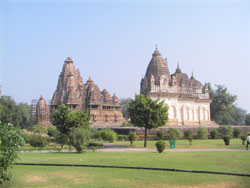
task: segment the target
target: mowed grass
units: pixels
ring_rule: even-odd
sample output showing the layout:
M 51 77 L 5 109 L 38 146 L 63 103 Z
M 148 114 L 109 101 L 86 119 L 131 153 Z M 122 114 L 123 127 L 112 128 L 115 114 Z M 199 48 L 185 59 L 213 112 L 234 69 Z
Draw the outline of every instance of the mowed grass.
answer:
M 193 187 L 209 187 L 213 188 L 218 187 L 250 187 L 250 177 L 233 176 L 191 173 L 142 170 L 115 169 L 99 168 L 71 167 L 23 166 L 15 166 L 13 169 L 13 177 L 11 181 L 4 184 L 2 187 L 28 188 L 32 187 L 55 188 L 78 187 L 88 187 L 92 188 L 103 187 L 103 188 L 122 187 L 128 188 L 133 187 L 143 187 L 147 188 L 160 187 L 176 187 L 180 188 Z M 193 170 L 199 170 L 216 171 L 240 173 L 250 173 L 250 152 L 246 151 L 229 151 L 225 152 L 187 152 L 165 153 L 160 154 L 155 152 L 149 153 L 115 153 L 93 152 L 88 152 L 83 154 L 69 153 L 38 153 L 20 154 L 20 160 L 17 162 L 40 163 L 85 164 L 108 165 L 133 166 L 146 167 L 171 168 Z
M 241 139 L 231 139 L 230 143 L 231 144 L 227 146 L 225 145 L 223 140 L 221 139 L 216 139 L 198 140 L 194 140 L 193 139 L 191 147 L 188 140 L 180 139 L 182 140 L 176 140 L 176 148 L 183 149 L 245 149 L 246 145 L 242 145 L 242 143 Z M 143 148 L 144 146 L 144 141 L 134 141 L 133 146 L 134 147 L 139 148 Z M 156 149 L 155 144 L 157 141 L 147 141 L 147 148 L 154 149 L 155 147 Z M 128 141 L 117 141 L 113 144 L 130 146 L 130 142 Z M 170 148 L 170 144 L 168 140 L 165 140 L 166 144 L 166 149 Z

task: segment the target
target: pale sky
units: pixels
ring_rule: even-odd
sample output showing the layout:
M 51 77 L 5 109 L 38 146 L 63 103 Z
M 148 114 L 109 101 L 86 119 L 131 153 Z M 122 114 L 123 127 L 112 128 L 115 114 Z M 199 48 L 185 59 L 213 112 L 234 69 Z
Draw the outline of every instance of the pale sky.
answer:
M 38 99 L 41 94 L 50 101 L 56 88 L 58 79 L 65 59 L 69 56 L 75 61 L 75 68 L 79 68 L 85 83 L 90 75 L 102 91 L 105 87 L 111 94 L 115 93 L 120 98 L 134 97 L 135 93 L 140 93 L 140 79 L 144 76 L 156 44 L 163 56 L 168 58 L 169 71 L 173 74 L 179 60 L 182 71 L 190 76 L 193 70 L 195 78 L 203 83 L 208 82 L 213 84 L 225 85 L 231 93 L 238 96 L 238 106 L 250 112 L 250 11 L 250 1 L 244 0 L 205 0 L 201 1 L 195 0 L 154 0 L 150 1 L 142 0 L 87 0 L 0 0 L 0 83 L 3 95 L 10 95 L 18 102 L 25 102 L 30 103 L 32 99 Z

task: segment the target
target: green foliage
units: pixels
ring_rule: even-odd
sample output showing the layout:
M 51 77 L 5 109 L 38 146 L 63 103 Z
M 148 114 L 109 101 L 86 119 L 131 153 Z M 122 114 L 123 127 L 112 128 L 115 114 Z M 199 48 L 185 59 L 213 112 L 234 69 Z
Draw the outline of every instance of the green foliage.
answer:
M 39 125 L 35 125 L 31 128 L 32 132 L 42 135 L 41 134 L 47 133 L 46 127 L 45 129 L 43 126 Z
M 129 102 L 133 99 L 129 98 L 122 98 L 120 101 L 121 108 L 122 110 L 121 109 L 124 118 L 128 119 L 128 112 Z M 128 125 L 130 125 L 129 123 Z
M 3 181 L 10 180 L 11 176 L 11 172 L 10 170 L 12 167 L 16 158 L 18 158 L 17 153 L 18 148 L 22 145 L 24 144 L 24 140 L 20 131 L 12 126 L 13 125 L 9 124 L 8 125 L 1 122 L 0 123 L 0 184 L 4 183 L 3 182 Z
M 74 127 L 70 133 L 70 141 L 73 146 L 74 146 L 78 153 L 82 153 L 84 149 L 86 149 L 88 145 L 89 140 L 91 135 L 91 133 L 90 129 L 89 129 L 82 127 L 76 127 L 76 128 Z
M 100 136 L 102 140 L 107 141 L 111 143 L 117 140 L 117 136 L 116 132 L 112 131 L 114 130 L 108 129 L 102 129 L 100 132 Z
M 121 125 L 121 127 L 131 127 L 134 126 L 130 123 L 127 123 L 123 122 Z
M 101 132 L 96 129 L 92 129 L 92 137 L 91 135 L 92 139 L 99 140 L 101 139 L 100 133 Z
M 175 140 L 179 138 L 181 132 L 180 129 L 176 128 L 168 128 L 167 135 L 169 140 Z
M 184 138 L 188 140 L 190 144 L 191 145 L 192 145 L 193 135 L 192 130 L 190 129 L 188 129 L 184 131 Z
M 230 143 L 230 139 L 231 139 L 233 134 L 233 130 L 231 126 L 221 126 L 220 128 L 219 126 L 219 131 L 221 135 L 223 140 L 224 140 L 225 145 L 229 145 Z
M 131 129 L 128 135 L 128 139 L 130 142 L 130 143 L 132 147 L 134 140 L 135 142 L 136 137 L 136 133 L 133 131 Z
M 95 151 L 95 149 L 100 149 L 104 148 L 104 145 L 101 143 L 90 142 L 89 144 L 88 142 L 87 148 L 92 150 Z
M 117 140 L 118 141 L 127 141 L 128 140 L 128 136 L 126 135 L 118 135 Z
M 150 97 L 142 95 L 137 95 L 136 94 L 135 99 L 130 101 L 128 111 L 130 120 L 131 119 L 132 124 L 138 127 L 143 127 L 145 128 L 145 132 L 144 147 L 148 146 L 147 145 L 147 131 L 148 129 L 157 128 L 166 125 L 168 119 L 168 115 L 167 114 L 168 108 L 164 105 L 164 101 L 160 102 L 158 101 L 160 100 L 153 101 Z
M 81 127 L 88 128 L 90 124 L 89 122 L 90 118 L 88 110 L 84 112 L 80 111 L 71 111 L 69 107 L 63 104 L 63 105 L 60 106 L 59 109 L 55 110 L 55 111 L 52 116 L 52 124 L 57 127 L 61 134 L 64 134 L 69 135 L 71 131 L 72 127 L 73 128 Z
M 233 130 L 233 134 L 235 138 L 239 138 L 239 137 L 241 133 L 241 129 L 239 128 L 234 128 Z
M 166 143 L 162 140 L 158 140 L 160 141 L 157 141 L 155 145 L 157 149 L 158 152 L 161 153 L 163 152 L 166 146 Z
M 245 140 L 246 142 L 247 135 L 243 134 L 242 135 L 241 133 L 240 138 L 242 141 L 242 145 L 245 145 Z
M 64 134 L 58 133 L 57 135 L 56 133 L 55 140 L 56 143 L 61 145 L 61 149 L 63 149 L 64 145 L 69 144 L 70 143 L 69 138 L 69 136 Z
M 29 144 L 33 147 L 40 147 L 42 148 L 48 145 L 49 143 L 47 138 L 40 135 L 31 135 L 29 139 Z
M 50 137 L 56 137 L 57 134 L 59 134 L 59 132 L 55 126 L 50 126 L 49 128 L 48 126 L 47 133 Z
M 197 129 L 197 138 L 200 139 L 207 139 L 208 137 L 208 132 L 207 128 L 203 126 L 199 126 Z
M 211 130 L 210 134 L 212 139 L 214 139 L 218 138 L 219 133 L 217 129 L 215 128 Z
M 164 132 L 162 130 L 158 130 L 156 133 L 156 136 L 158 140 L 162 140 L 164 136 Z
M 250 113 L 246 115 L 245 118 L 245 125 L 250 125 Z

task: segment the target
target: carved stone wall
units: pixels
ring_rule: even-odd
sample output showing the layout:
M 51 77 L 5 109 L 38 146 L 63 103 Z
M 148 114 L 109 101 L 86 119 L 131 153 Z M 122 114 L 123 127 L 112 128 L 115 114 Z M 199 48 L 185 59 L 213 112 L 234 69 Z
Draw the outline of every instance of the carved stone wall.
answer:
M 49 107 L 46 103 L 46 102 L 42 96 L 41 96 L 37 104 L 36 109 L 36 124 L 46 127 L 50 126 L 51 125 L 50 120 L 50 111 Z

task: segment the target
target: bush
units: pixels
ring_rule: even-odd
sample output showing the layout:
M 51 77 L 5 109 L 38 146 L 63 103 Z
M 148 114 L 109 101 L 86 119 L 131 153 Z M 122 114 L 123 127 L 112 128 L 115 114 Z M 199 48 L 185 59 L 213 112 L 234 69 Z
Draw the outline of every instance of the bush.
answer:
M 48 139 L 45 137 L 39 136 L 41 135 L 31 135 L 29 139 L 29 144 L 33 147 L 42 147 L 42 148 L 48 145 Z
M 100 133 L 101 132 L 96 129 L 92 129 L 92 138 L 95 140 L 100 140 L 101 138 Z
M 207 139 L 208 137 L 208 132 L 207 128 L 203 126 L 199 126 L 197 130 L 197 138 L 200 139 Z
M 132 127 L 134 126 L 130 123 L 126 123 L 124 121 L 121 125 L 121 127 Z
M 243 134 L 242 135 L 241 133 L 240 138 L 242 141 L 242 145 L 245 145 L 245 140 L 246 142 L 247 135 Z
M 100 143 L 90 142 L 89 144 L 88 142 L 88 148 L 92 147 L 100 149 L 105 147 L 104 146 L 102 143 Z
M 175 140 L 179 138 L 181 132 L 180 131 L 178 128 L 168 128 L 168 132 L 167 133 L 169 140 Z
M 128 140 L 128 136 L 126 135 L 118 135 L 117 140 L 120 141 L 127 141 Z
M 89 139 L 90 139 L 91 131 L 87 128 L 81 127 L 77 127 L 79 128 L 73 128 L 70 134 L 70 141 L 73 146 L 74 146 L 78 153 L 82 153 L 85 148 L 87 148 Z
M 219 126 L 219 131 L 221 134 L 222 138 L 224 141 L 225 145 L 229 145 L 230 143 L 230 139 L 231 139 L 233 134 L 233 130 L 231 126 L 221 126 L 220 128 Z
M 107 141 L 111 143 L 117 140 L 117 136 L 116 132 L 112 131 L 114 130 L 108 129 L 102 129 L 100 132 L 100 137 L 105 141 Z
M 190 129 L 188 129 L 184 131 L 184 138 L 188 140 L 190 144 L 191 145 L 192 145 L 193 135 L 192 130 Z
M 210 134 L 212 139 L 214 139 L 218 138 L 219 133 L 217 129 L 215 129 L 215 128 L 211 130 Z
M 158 130 L 156 133 L 156 136 L 158 140 L 162 140 L 164 136 L 164 132 L 162 130 Z
M 238 128 L 234 128 L 233 130 L 233 134 L 235 138 L 239 138 L 240 134 L 241 134 L 241 130 Z
M 31 135 L 32 134 L 22 133 L 22 136 L 26 144 L 27 143 L 29 142 L 29 139 Z
M 59 132 L 55 126 L 50 126 L 49 128 L 48 126 L 47 132 L 48 136 L 52 137 L 56 137 L 57 134 L 59 134 Z
M 55 137 L 55 141 L 58 145 L 59 143 L 61 147 L 61 151 L 63 149 L 64 145 L 69 144 L 69 136 L 64 134 L 58 133 Z
M 32 132 L 40 134 L 47 133 L 47 131 L 43 126 L 37 125 L 35 125 L 31 128 Z
M 136 137 L 136 133 L 135 132 L 130 130 L 129 134 L 128 135 L 128 140 L 130 141 L 131 147 L 133 145 L 133 141 L 135 141 Z
M 160 153 L 162 153 L 164 150 L 166 146 L 166 143 L 162 140 L 158 140 L 160 141 L 156 142 L 155 146 L 157 147 L 157 151 Z
M 18 148 L 20 148 L 20 146 L 24 144 L 24 140 L 20 131 L 21 130 L 19 130 L 15 128 L 11 125 L 2 124 L 0 120 L 0 184 L 4 183 L 3 182 L 3 181 L 10 180 L 11 176 L 11 173 L 10 168 L 14 165 L 14 161 L 18 158 L 17 153 Z

